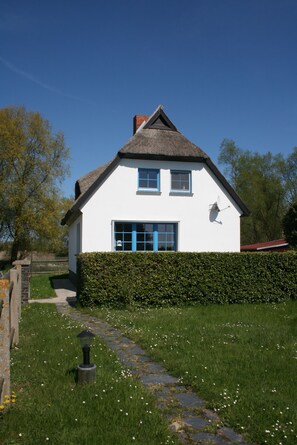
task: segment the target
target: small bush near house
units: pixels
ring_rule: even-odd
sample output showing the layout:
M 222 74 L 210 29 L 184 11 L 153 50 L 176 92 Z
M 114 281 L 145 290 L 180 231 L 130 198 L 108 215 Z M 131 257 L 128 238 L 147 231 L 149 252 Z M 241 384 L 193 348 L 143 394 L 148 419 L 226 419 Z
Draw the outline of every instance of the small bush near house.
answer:
M 82 306 L 102 305 L 117 306 L 137 305 L 142 306 L 161 306 L 190 304 L 261 303 L 280 302 L 291 299 L 296 299 L 297 291 L 297 254 L 292 252 L 286 253 L 157 253 L 128 253 L 83 253 L 78 256 L 77 280 L 78 284 L 78 298 Z

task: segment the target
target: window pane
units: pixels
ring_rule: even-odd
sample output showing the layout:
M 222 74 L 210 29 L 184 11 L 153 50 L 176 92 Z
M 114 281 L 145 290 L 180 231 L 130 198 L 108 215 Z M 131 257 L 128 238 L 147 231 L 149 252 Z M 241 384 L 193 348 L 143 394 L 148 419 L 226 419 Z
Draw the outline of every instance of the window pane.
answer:
M 137 242 L 143 242 L 144 240 L 144 234 L 142 233 L 137 233 Z
M 174 228 L 174 224 L 166 224 L 166 230 L 167 232 L 171 232 L 173 233 L 175 232 Z
M 145 231 L 148 232 L 153 232 L 153 224 L 145 224 L 144 227 Z
M 115 231 L 117 232 L 121 232 L 123 229 L 123 224 L 119 223 L 115 223 Z
M 172 184 L 171 186 L 173 190 L 179 190 L 180 188 L 180 182 L 176 180 L 174 180 L 173 179 Z
M 130 233 L 125 233 L 123 237 L 125 242 L 131 242 L 132 240 L 132 234 Z
M 148 170 L 147 173 L 147 178 L 149 178 L 149 180 L 157 180 L 157 171 L 155 170 Z
M 125 243 L 124 245 L 124 249 L 122 250 L 128 251 L 132 251 L 132 243 Z
M 153 241 L 153 233 L 146 233 L 145 236 L 145 240 L 146 242 Z
M 146 251 L 153 251 L 153 243 L 147 243 L 146 246 Z
M 157 189 L 158 191 L 158 186 L 159 170 L 153 169 L 139 169 L 138 171 L 139 179 L 138 186 L 140 189 L 142 188 Z
M 137 251 L 144 251 L 144 243 L 137 243 Z
M 145 225 L 143 224 L 137 224 L 136 227 L 136 231 L 139 232 L 144 232 L 144 229 Z
M 189 191 L 190 189 L 190 172 L 171 172 L 171 188 L 172 190 L 183 191 Z
M 161 243 L 166 242 L 166 234 L 160 233 L 159 233 L 158 237 L 159 243 Z
M 132 232 L 132 224 L 123 224 L 123 228 L 124 232 Z

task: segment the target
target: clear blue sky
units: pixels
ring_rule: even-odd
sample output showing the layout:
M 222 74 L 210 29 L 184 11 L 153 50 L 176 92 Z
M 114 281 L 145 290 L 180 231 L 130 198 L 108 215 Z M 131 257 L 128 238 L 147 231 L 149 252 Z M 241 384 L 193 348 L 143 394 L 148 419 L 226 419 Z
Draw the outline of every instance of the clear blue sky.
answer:
M 297 0 L 291 0 L 89 0 L 85 1 L 67 0 L 0 0 L 0 107 L 23 104 L 27 110 L 38 111 L 52 123 L 54 131 L 61 130 L 71 151 L 71 177 L 64 182 L 63 192 L 66 197 L 73 193 L 75 180 L 89 171 L 110 160 L 132 135 L 132 119 L 135 114 L 151 114 L 160 103 L 172 121 L 183 134 L 209 154 L 215 164 L 223 138 L 232 138 L 241 148 L 256 151 L 289 154 L 297 143 Z

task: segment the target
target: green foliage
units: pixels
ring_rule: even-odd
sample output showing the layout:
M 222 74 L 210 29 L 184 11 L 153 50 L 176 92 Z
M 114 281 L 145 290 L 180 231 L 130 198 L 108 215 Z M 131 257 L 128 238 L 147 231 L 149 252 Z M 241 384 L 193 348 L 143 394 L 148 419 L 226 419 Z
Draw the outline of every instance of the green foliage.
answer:
M 281 153 L 273 155 L 269 152 L 263 155 L 258 153 L 240 149 L 234 141 L 225 139 L 222 143 L 219 159 L 219 163 L 224 165 L 224 172 L 231 184 L 250 210 L 252 215 L 242 220 L 242 228 L 241 232 L 242 238 L 241 244 L 248 244 L 257 242 L 268 241 L 281 238 L 282 234 L 282 220 L 286 210 L 291 203 L 297 198 L 297 148 L 295 147 L 290 155 L 285 159 Z
M 0 207 L 0 239 L 12 241 L 12 260 L 16 259 L 18 254 L 41 242 L 52 240 L 56 242 L 61 238 L 60 231 L 60 217 L 63 213 L 66 206 L 60 199 L 59 186 L 68 171 L 67 161 L 69 157 L 69 150 L 65 145 L 63 133 L 53 134 L 50 123 L 38 113 L 28 112 L 22 106 L 0 109 L 0 192 L 1 196 Z
M 297 255 L 293 253 L 186 253 L 128 253 L 83 253 L 78 256 L 78 265 L 77 276 L 79 301 L 83 306 L 102 305 L 118 306 L 137 305 L 143 306 L 150 305 L 158 306 L 192 304 L 272 302 L 278 302 L 296 298 L 297 292 Z
M 283 220 L 283 229 L 285 237 L 287 241 L 290 245 L 291 246 L 295 248 L 297 247 L 297 200 L 288 210 Z

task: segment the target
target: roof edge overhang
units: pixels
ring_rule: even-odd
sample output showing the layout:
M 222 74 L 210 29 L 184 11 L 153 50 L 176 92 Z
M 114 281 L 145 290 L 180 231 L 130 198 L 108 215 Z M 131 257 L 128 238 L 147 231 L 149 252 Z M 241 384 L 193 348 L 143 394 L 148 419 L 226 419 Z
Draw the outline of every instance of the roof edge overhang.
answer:
M 208 158 L 203 160 L 212 172 L 223 185 L 224 187 L 242 211 L 242 217 L 249 216 L 251 212 L 250 211 L 233 188 L 226 179 L 216 166 L 211 160 L 212 159 Z
M 120 163 L 120 158 L 117 154 L 112 161 L 100 176 L 96 179 L 86 192 L 79 196 L 71 208 L 66 214 L 60 223 L 63 225 L 67 224 L 68 225 L 73 223 L 82 212 L 81 212 L 80 208 L 99 186 L 109 175 L 114 168 Z
M 205 162 L 206 158 L 202 157 L 194 156 L 180 156 L 168 155 L 156 154 L 134 153 L 124 153 L 118 152 L 118 156 L 121 158 L 133 159 L 148 160 L 163 160 L 167 161 L 169 160 L 173 161 L 196 162 Z
M 61 221 L 61 225 L 69 225 L 73 223 L 82 213 L 79 209 L 73 210 L 74 209 L 69 209 L 66 214 L 62 220 Z

